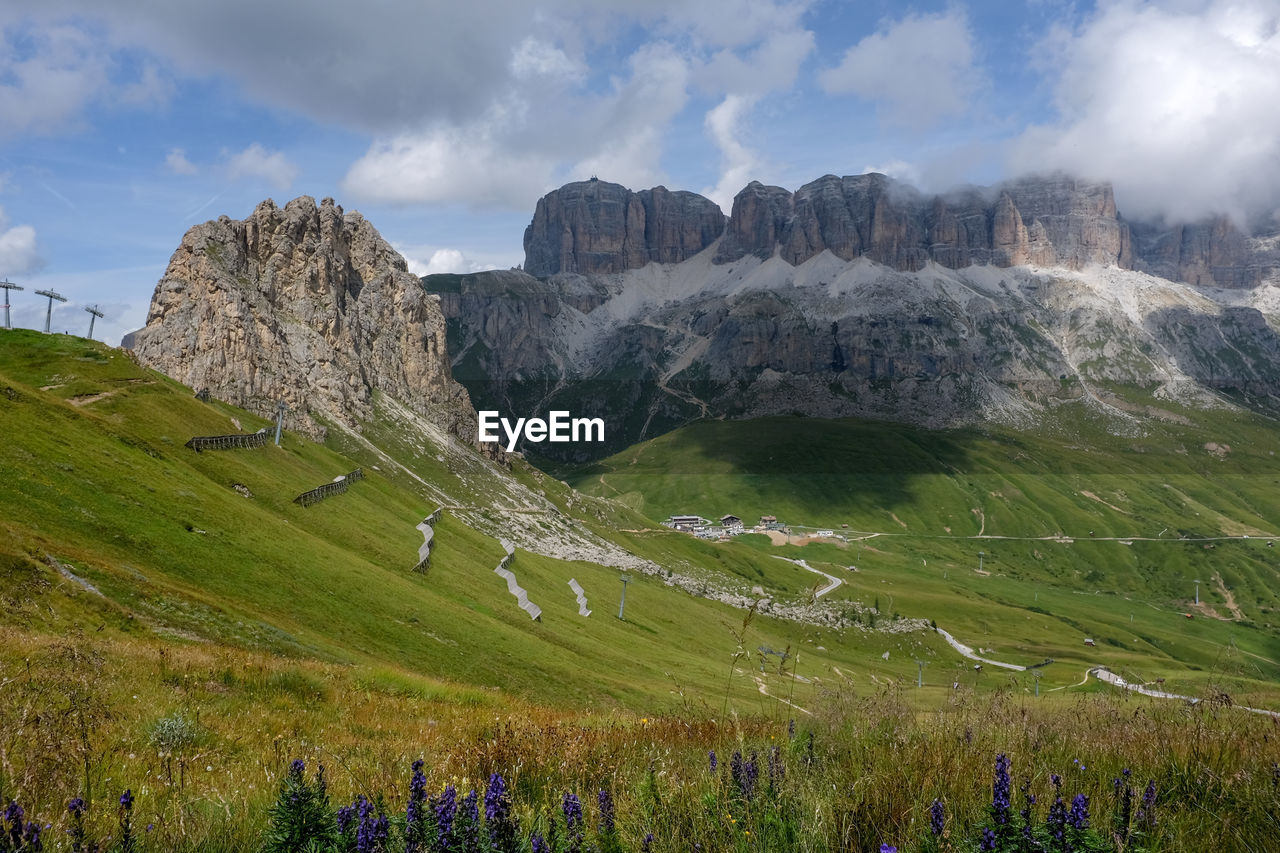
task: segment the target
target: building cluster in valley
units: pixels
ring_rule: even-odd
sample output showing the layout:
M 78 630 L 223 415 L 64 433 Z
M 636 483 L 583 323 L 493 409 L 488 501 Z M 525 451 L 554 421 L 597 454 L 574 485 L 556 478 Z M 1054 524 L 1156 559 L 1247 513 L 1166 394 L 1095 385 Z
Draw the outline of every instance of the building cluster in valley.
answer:
M 740 517 L 731 514 L 720 517 L 717 521 L 694 515 L 672 515 L 663 524 L 678 531 L 689 533 L 701 539 L 720 540 L 747 533 L 766 533 L 776 531 L 789 535 L 793 534 L 792 527 L 781 522 L 774 515 L 763 515 L 755 526 L 748 528 Z M 825 537 L 839 538 L 834 530 L 826 529 L 810 530 L 806 527 L 803 535 L 820 538 Z

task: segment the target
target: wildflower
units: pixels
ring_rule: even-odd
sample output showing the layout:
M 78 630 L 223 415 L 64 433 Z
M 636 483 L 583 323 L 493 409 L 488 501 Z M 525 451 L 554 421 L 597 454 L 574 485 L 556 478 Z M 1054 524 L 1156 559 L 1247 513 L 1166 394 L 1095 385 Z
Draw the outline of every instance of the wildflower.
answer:
M 11 847 L 18 848 L 21 843 L 21 835 L 23 826 L 24 810 L 14 799 L 6 808 L 3 815 L 4 822 L 10 825 L 8 833 Z
M 1011 820 L 1011 781 L 1009 772 L 1010 761 L 1005 754 L 1001 753 L 996 757 L 995 773 L 993 785 L 993 797 L 991 811 L 993 821 L 1000 827 L 1009 824 Z
M 492 848 L 505 853 L 516 849 L 518 830 L 511 813 L 511 801 L 506 789 L 505 781 L 501 775 L 495 773 L 491 775 L 485 797 L 485 818 L 488 837 Z
M 1154 780 L 1150 780 L 1144 792 L 1141 805 L 1137 814 L 1137 823 L 1145 828 L 1152 829 L 1156 826 L 1155 805 L 1157 792 Z
M 714 774 L 716 772 L 718 764 L 716 754 L 714 750 L 709 750 L 709 766 L 710 772 Z
M 654 836 L 652 832 L 648 832 L 642 841 L 641 849 L 641 853 L 650 853 L 652 844 L 654 840 Z
M 419 853 L 425 840 L 425 816 L 424 811 L 426 796 L 426 777 L 422 770 L 424 763 L 422 759 L 418 759 L 413 762 L 409 796 L 406 811 L 405 836 L 405 853 Z
M 1061 849 L 1065 842 L 1065 830 L 1067 819 L 1067 812 L 1065 804 L 1061 796 L 1057 796 L 1050 807 L 1046 825 L 1051 839 L 1056 849 Z
M 776 789 L 780 784 L 784 776 L 784 768 L 782 762 L 780 749 L 776 746 L 771 746 L 768 756 L 768 772 L 770 789 Z
M 83 853 L 85 840 L 84 816 L 87 810 L 87 804 L 82 798 L 76 797 L 69 801 L 67 808 L 71 818 L 71 826 L 67 831 L 71 837 L 72 849 L 73 853 Z
M 43 849 L 43 844 L 40 838 L 42 830 L 39 824 L 32 822 L 28 822 L 23 833 L 22 840 L 25 846 L 21 849 L 26 853 L 40 853 Z
M 569 853 L 579 853 L 583 838 L 583 818 L 581 804 L 576 794 L 566 792 L 562 801 L 562 811 L 565 818 L 566 828 L 569 838 Z
M 1068 823 L 1074 828 L 1082 831 L 1088 829 L 1089 825 L 1089 814 L 1088 809 L 1089 803 L 1089 799 L 1087 795 L 1080 793 L 1073 798 L 1072 804 L 1068 818 Z
M 794 741 L 795 733 L 795 719 L 793 718 L 789 720 L 788 727 L 788 738 Z
M 930 808 L 930 828 L 933 836 L 938 837 L 942 835 L 945 827 L 945 819 L 944 808 L 941 800 L 935 798 Z
M 462 828 L 461 849 L 466 853 L 479 853 L 479 826 L 480 822 L 477 791 L 471 789 L 461 803 L 462 819 Z
M 993 851 L 997 850 L 997 838 L 995 832 L 989 828 L 984 828 L 982 832 L 982 837 L 979 849 L 981 851 Z
M 429 804 L 434 816 L 437 835 L 437 849 L 445 850 L 452 849 L 454 822 L 457 808 L 456 799 L 456 789 L 451 785 L 447 785 L 440 797 L 432 799 Z
M 551 853 L 551 849 L 547 844 L 543 836 L 535 832 L 531 838 L 531 853 Z
M 1020 787 L 1024 804 L 1020 812 L 1023 823 L 1022 834 L 1024 840 L 1023 849 L 1034 849 L 1033 840 L 1033 827 L 1032 810 L 1037 801 L 1035 795 L 1030 791 L 1031 779 L 1024 779 Z
M 356 808 L 352 806 L 343 806 L 338 808 L 336 816 L 339 834 L 345 836 L 354 822 L 356 815 Z
M 305 762 L 301 759 L 295 759 L 290 763 L 289 773 L 298 777 L 302 776 L 305 770 Z
M 600 820 L 599 833 L 602 835 L 610 835 L 614 833 L 615 829 L 615 811 L 612 797 L 607 790 L 601 789 L 598 794 L 598 802 L 600 813 Z
M 1116 819 L 1116 825 L 1117 833 L 1122 841 L 1126 841 L 1129 835 L 1132 813 L 1133 798 L 1134 792 L 1131 786 L 1125 783 L 1120 803 L 1119 813 Z
M 136 847 L 132 832 L 131 815 L 134 799 L 130 788 L 126 790 L 119 799 L 120 809 L 120 827 L 121 837 L 119 849 L 124 853 L 134 853 Z
M 892 846 L 886 843 L 882 843 L 879 849 L 879 853 L 897 853 L 898 849 L 896 846 Z

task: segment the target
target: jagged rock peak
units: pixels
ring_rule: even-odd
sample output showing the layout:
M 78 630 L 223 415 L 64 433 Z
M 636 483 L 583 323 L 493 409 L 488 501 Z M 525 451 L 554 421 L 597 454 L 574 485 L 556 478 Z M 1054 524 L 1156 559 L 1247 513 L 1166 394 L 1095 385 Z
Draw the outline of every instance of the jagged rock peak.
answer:
M 287 424 L 312 435 L 321 435 L 324 428 L 307 414 L 356 427 L 371 415 L 374 392 L 389 395 L 467 441 L 475 441 L 475 414 L 465 390 L 451 376 L 438 297 L 426 293 L 404 260 L 358 212 L 346 213 L 332 200 L 301 196 L 280 207 L 267 198 L 243 221 L 224 216 L 189 229 L 155 289 L 145 328 L 135 334 L 132 344 L 140 360 L 192 387 L 209 389 L 214 396 L 270 417 L 281 399 L 289 405 Z
M 766 187 L 754 182 L 736 196 L 725 239 L 717 251 L 717 262 L 728 263 L 751 253 L 765 259 L 777 253 L 790 264 L 797 265 L 826 250 L 847 261 L 862 255 L 900 270 L 917 270 L 930 260 L 953 269 L 981 262 L 1005 266 L 1031 263 L 1079 268 L 1090 263 L 1132 266 L 1128 228 L 1119 220 L 1110 185 L 1085 183 L 1063 175 L 1022 179 L 992 189 L 971 188 L 931 198 L 880 173 L 853 176 L 826 175 L 799 188 L 794 194 L 780 187 Z
M 562 272 L 583 273 L 615 273 L 644 266 L 650 262 L 677 263 L 698 254 L 718 238 L 724 229 L 724 214 L 712 201 L 698 194 L 685 191 L 672 192 L 661 186 L 635 193 L 622 185 L 594 179 L 565 185 L 541 198 L 524 236 L 525 270 L 538 277 Z

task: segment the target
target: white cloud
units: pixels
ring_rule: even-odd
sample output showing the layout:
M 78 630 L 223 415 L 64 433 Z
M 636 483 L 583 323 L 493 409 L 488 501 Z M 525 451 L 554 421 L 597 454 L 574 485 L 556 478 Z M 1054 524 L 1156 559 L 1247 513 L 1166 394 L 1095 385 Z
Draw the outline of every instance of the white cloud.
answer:
M 173 148 L 168 151 L 165 160 L 165 166 L 171 173 L 179 175 L 195 175 L 199 170 L 188 160 L 184 149 L 180 148 Z
M 864 174 L 876 172 L 883 174 L 914 187 L 920 187 L 924 183 L 919 169 L 912 164 L 899 159 L 893 159 L 877 165 L 865 165 L 860 172 Z
M 418 277 L 441 273 L 469 273 L 498 268 L 502 266 L 473 259 L 457 248 L 426 249 L 417 251 L 396 247 L 405 258 L 410 272 Z M 430 252 L 425 261 L 421 258 L 426 251 Z
M 228 176 L 233 179 L 244 178 L 256 178 L 265 180 L 277 189 L 284 190 L 289 188 L 297 177 L 298 169 L 282 152 L 268 150 L 258 143 L 253 143 L 243 150 L 229 157 L 226 166 Z
M 838 66 L 823 71 L 819 76 L 820 86 L 830 94 L 850 94 L 875 103 L 883 118 L 891 123 L 919 130 L 970 110 L 973 97 L 983 84 L 983 76 L 975 65 L 973 37 L 967 17 L 961 8 L 954 7 L 942 13 L 931 15 L 909 15 L 878 30 L 847 50 Z
M 630 58 L 628 76 L 614 79 L 611 93 L 590 96 L 563 86 L 546 86 L 537 81 L 514 91 L 479 118 L 461 125 L 440 122 L 422 132 L 407 132 L 376 140 L 342 180 L 343 188 L 357 197 L 396 204 L 462 202 L 474 206 L 505 206 L 529 210 L 538 197 L 565 177 L 584 178 L 594 175 L 633 186 L 647 186 L 662 178 L 659 166 L 664 130 L 687 101 L 687 63 L 666 44 L 641 46 Z
M 1046 46 L 1046 70 L 1057 74 L 1054 98 L 1059 121 L 1026 131 L 1012 148 L 1012 167 L 1021 171 L 1061 169 L 1088 177 L 1113 179 L 1122 213 L 1133 216 L 1165 215 L 1182 221 L 1223 212 L 1241 218 L 1271 212 L 1280 193 L 1280 49 L 1280 11 L 1273 0 L 1204 0 L 1168 5 L 1109 2 L 1075 32 L 1059 33 Z
M 740 141 L 742 117 L 754 106 L 754 100 L 738 95 L 728 95 L 719 105 L 708 112 L 705 121 L 706 128 L 721 151 L 721 174 L 716 186 L 701 191 L 727 213 L 731 210 L 734 196 L 751 181 L 760 165 L 760 158 Z
M 18 225 L 8 228 L 8 220 L 2 208 L 0 208 L 0 277 L 29 274 L 42 268 L 44 264 L 37 242 L 35 229 L 29 225 Z

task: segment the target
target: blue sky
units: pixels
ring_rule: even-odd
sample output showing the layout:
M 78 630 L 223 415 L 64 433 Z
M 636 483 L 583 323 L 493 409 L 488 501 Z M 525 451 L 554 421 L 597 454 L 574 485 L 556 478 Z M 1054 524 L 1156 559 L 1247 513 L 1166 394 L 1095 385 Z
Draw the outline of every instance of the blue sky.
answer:
M 706 193 L 728 210 L 733 195 L 752 178 L 793 188 L 826 173 L 854 174 L 875 168 L 932 191 L 1054 168 L 1113 181 L 1125 215 L 1189 219 L 1214 214 L 1265 220 L 1280 201 L 1280 0 L 1101 0 L 1097 2 L 838 2 L 834 0 L 645 0 L 475 0 L 469 3 L 325 0 L 187 2 L 183 0 L 7 0 L 0 10 L 0 275 L 28 288 L 13 297 L 15 325 L 41 325 L 44 308 L 32 289 L 53 287 L 70 298 L 55 310 L 54 326 L 83 334 L 89 323 L 82 306 L 97 303 L 108 313 L 97 334 L 111 342 L 144 323 L 151 292 L 186 228 L 222 214 L 242 219 L 263 198 L 332 197 L 369 218 L 419 272 L 506 267 L 522 261 L 522 236 L 538 196 L 558 185 L 594 174 L 638 189 L 658 184 Z

